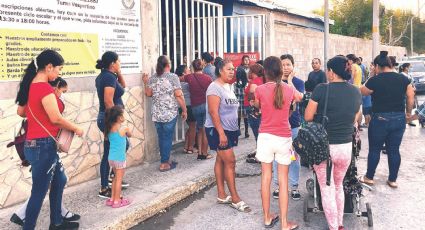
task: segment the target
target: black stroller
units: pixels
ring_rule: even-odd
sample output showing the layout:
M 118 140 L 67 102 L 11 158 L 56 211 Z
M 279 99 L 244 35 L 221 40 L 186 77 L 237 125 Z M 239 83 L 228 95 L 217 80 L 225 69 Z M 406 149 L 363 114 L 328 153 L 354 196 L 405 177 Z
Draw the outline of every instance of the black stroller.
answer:
M 358 217 L 367 217 L 369 227 L 373 227 L 373 220 L 372 211 L 370 203 L 366 203 L 366 212 L 361 211 L 360 207 L 363 189 L 367 189 L 370 191 L 373 189 L 370 186 L 360 183 L 357 178 L 357 172 L 356 161 L 360 151 L 361 147 L 361 139 L 360 141 L 358 130 L 354 129 L 352 147 L 352 157 L 350 165 L 344 178 L 343 184 L 344 188 L 345 200 L 344 212 L 347 214 L 354 214 Z M 316 174 L 313 169 L 313 177 L 306 181 L 306 186 L 309 196 L 304 200 L 303 209 L 303 217 L 305 222 L 309 222 L 308 214 L 311 213 L 323 212 L 321 197 L 319 186 Z M 309 207 L 309 197 L 313 197 L 313 207 Z

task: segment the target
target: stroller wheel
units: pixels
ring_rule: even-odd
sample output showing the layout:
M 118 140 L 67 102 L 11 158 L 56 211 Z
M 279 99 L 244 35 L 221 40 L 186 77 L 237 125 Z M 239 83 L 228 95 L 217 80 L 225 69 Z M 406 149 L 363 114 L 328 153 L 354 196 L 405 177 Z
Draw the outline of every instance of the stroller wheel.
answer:
M 308 199 L 306 199 L 308 198 L 304 199 L 303 208 L 303 218 L 304 222 L 309 222 L 308 215 Z
M 368 226 L 371 227 L 373 226 L 373 217 L 372 212 L 371 205 L 370 203 L 366 203 L 367 216 L 368 220 Z
M 311 178 L 309 178 L 306 182 L 306 186 L 308 193 L 310 196 L 314 196 L 314 180 Z

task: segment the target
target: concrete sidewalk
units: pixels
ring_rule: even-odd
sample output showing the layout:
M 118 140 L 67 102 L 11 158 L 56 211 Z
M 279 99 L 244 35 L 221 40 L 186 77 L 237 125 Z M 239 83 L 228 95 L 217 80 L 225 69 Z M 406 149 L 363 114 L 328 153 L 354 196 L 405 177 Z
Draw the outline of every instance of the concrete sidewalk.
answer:
M 123 195 L 131 199 L 132 203 L 129 207 L 114 209 L 105 205 L 105 199 L 102 199 L 97 196 L 100 184 L 100 179 L 93 180 L 82 184 L 66 188 L 63 197 L 65 207 L 71 211 L 80 214 L 82 217 L 80 221 L 80 229 L 127 229 L 135 225 L 160 212 L 166 208 L 202 189 L 214 183 L 215 179 L 213 170 L 215 159 L 200 161 L 196 161 L 196 155 L 190 155 L 184 154 L 181 148 L 175 148 L 172 158 L 178 162 L 177 168 L 168 172 L 162 173 L 158 172 L 159 162 L 151 163 L 147 163 L 127 169 L 124 179 L 131 185 L 128 189 L 123 190 Z M 253 137 L 247 139 L 241 138 L 239 142 L 239 146 L 235 148 L 238 161 L 244 161 L 246 155 L 255 149 L 255 142 Z M 0 225 L 2 229 L 21 229 L 18 225 L 11 223 L 9 219 L 15 210 L 19 208 L 21 204 L 8 208 L 6 208 L 0 211 Z M 37 229 L 47 229 L 50 223 L 49 214 L 49 203 L 47 195 L 38 219 Z M 249 173 L 246 168 L 237 167 L 237 173 L 243 176 Z

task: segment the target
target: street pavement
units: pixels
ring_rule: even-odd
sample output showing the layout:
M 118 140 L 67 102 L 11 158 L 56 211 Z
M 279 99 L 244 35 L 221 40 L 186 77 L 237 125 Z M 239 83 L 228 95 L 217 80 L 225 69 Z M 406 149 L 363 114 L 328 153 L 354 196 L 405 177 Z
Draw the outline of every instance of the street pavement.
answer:
M 393 189 L 386 185 L 386 181 L 388 173 L 387 155 L 381 155 L 381 160 L 376 173 L 374 190 L 370 192 L 365 191 L 365 196 L 362 200 L 361 210 L 365 211 L 365 202 L 370 202 L 372 206 L 374 228 L 368 228 L 367 219 L 350 214 L 344 216 L 344 229 L 425 229 L 424 211 L 425 207 L 425 194 L 424 190 L 425 180 L 425 128 L 407 126 L 401 148 L 402 161 L 398 179 L 399 189 Z M 135 230 L 148 229 L 195 230 L 212 229 L 216 230 L 241 229 L 247 230 L 252 229 L 263 229 L 263 221 L 260 192 L 260 165 L 254 165 L 240 162 L 237 166 L 237 171 L 240 176 L 237 180 L 237 189 L 242 199 L 252 208 L 252 212 L 247 214 L 239 212 L 225 205 L 216 204 L 216 190 L 215 186 L 173 207 L 169 210 L 133 228 Z M 311 199 L 307 193 L 304 181 L 311 177 L 311 172 L 302 166 L 300 181 L 302 200 L 298 201 L 289 200 L 289 219 L 295 221 L 300 225 L 300 229 L 327 229 L 327 224 L 323 213 L 309 213 L 309 223 L 303 222 L 303 199 Z M 368 148 L 367 129 L 361 132 L 362 148 L 357 164 L 360 177 L 366 170 Z M 278 212 L 278 201 L 271 197 L 271 211 Z M 273 229 L 279 229 L 281 224 L 277 224 Z

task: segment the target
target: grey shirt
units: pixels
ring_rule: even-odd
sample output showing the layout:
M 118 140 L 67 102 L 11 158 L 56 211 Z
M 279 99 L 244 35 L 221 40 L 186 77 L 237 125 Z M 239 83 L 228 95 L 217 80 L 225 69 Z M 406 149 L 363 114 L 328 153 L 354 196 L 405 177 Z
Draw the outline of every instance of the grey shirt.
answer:
M 172 73 L 165 73 L 159 76 L 155 73 L 148 81 L 148 87 L 152 89 L 153 92 L 152 97 L 152 120 L 155 122 L 168 122 L 172 120 L 177 116 L 178 110 L 178 104 L 176 99 L 174 95 L 175 90 L 181 89 L 180 81 L 177 75 Z
M 180 82 L 184 96 L 185 101 L 186 105 L 187 106 L 191 106 L 191 101 L 190 97 L 189 84 L 186 82 Z
M 209 95 L 214 95 L 220 97 L 219 114 L 221 124 L 224 130 L 231 131 L 235 131 L 239 130 L 238 123 L 237 118 L 238 120 L 238 112 L 239 102 L 234 93 L 230 88 L 230 85 L 226 84 L 223 86 L 213 81 L 208 88 L 206 93 L 207 99 Z M 208 102 L 206 105 L 206 118 L 205 127 L 209 128 L 214 127 L 210 114 L 208 112 Z
M 211 78 L 213 82 L 216 78 L 217 78 L 215 74 L 215 66 L 210 63 L 209 63 L 204 67 L 203 72 L 203 73 L 209 75 Z

